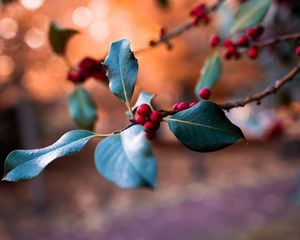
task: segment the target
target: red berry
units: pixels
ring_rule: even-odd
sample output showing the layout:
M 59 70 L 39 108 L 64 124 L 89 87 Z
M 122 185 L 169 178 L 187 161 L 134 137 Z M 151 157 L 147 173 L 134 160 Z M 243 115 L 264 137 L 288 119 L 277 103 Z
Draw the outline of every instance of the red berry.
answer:
M 152 131 L 150 132 L 145 132 L 145 136 L 146 136 L 148 140 L 153 140 L 155 138 L 156 134 L 156 132 Z
M 186 102 L 181 102 L 180 104 L 179 102 L 178 109 L 180 111 L 181 111 L 189 108 L 189 104 Z
M 157 126 L 152 122 L 151 121 L 147 121 L 144 125 L 144 128 L 146 132 L 148 132 L 155 131 Z
M 231 53 L 231 55 L 234 55 L 236 52 L 236 48 L 233 46 L 229 46 L 228 48 L 227 46 L 227 51 Z
M 138 115 L 135 117 L 135 121 L 137 124 L 144 125 L 147 120 L 145 117 L 146 116 Z
M 300 47 L 299 45 L 296 49 L 296 53 L 300 58 Z
M 161 112 L 157 111 L 153 112 L 150 114 L 150 120 L 153 122 L 158 122 L 158 123 L 162 121 L 162 116 Z
M 255 39 L 257 37 L 257 33 L 256 29 L 252 28 L 250 28 L 246 30 L 247 35 L 250 37 Z
M 72 69 L 70 70 L 69 71 L 67 77 L 67 79 L 74 83 L 79 83 L 84 81 L 85 79 L 83 75 L 80 73 L 82 72 L 76 69 Z
M 220 40 L 220 38 L 216 35 L 212 35 L 210 39 L 210 45 L 213 47 L 217 46 L 219 44 Z
M 208 15 L 204 14 L 202 17 L 202 19 L 204 23 L 204 24 L 208 24 L 210 21 L 210 19 Z
M 165 36 L 166 32 L 165 28 L 163 27 L 161 27 L 160 30 L 160 39 L 161 39 Z
M 207 100 L 210 98 L 211 93 L 210 89 L 206 88 L 204 88 L 199 91 L 199 95 L 202 99 Z
M 178 111 L 178 107 L 179 103 L 177 103 L 173 105 L 172 108 L 174 111 Z
M 197 102 L 193 102 L 189 104 L 189 106 L 190 108 L 197 104 Z
M 260 37 L 264 32 L 264 27 L 263 26 L 259 26 L 255 29 L 256 33 L 256 37 Z
M 259 49 L 256 47 L 251 47 L 248 52 L 248 56 L 252 59 L 256 59 L 257 58 Z
M 237 61 L 238 60 L 241 58 L 241 53 L 237 51 L 234 53 L 234 57 Z
M 147 104 L 141 104 L 137 109 L 137 114 L 140 115 L 144 116 L 148 116 L 150 115 L 152 111 L 149 105 Z
M 159 129 L 160 125 L 160 123 L 158 122 L 152 122 L 154 126 L 154 129 L 155 131 Z
M 240 46 L 247 46 L 249 44 L 249 40 L 247 36 L 240 36 L 238 43 Z
M 231 40 L 227 39 L 224 39 L 223 43 L 225 47 L 228 47 L 226 48 L 230 47 L 234 47 L 234 45 Z
M 223 55 L 223 57 L 227 60 L 231 59 L 231 58 L 233 55 L 231 51 L 226 50 Z
M 193 26 L 197 26 L 199 23 L 200 19 L 201 18 L 197 17 L 193 19 L 192 24 Z
M 199 4 L 190 11 L 190 16 L 197 17 L 203 17 L 203 15 L 205 15 L 206 8 L 205 4 Z

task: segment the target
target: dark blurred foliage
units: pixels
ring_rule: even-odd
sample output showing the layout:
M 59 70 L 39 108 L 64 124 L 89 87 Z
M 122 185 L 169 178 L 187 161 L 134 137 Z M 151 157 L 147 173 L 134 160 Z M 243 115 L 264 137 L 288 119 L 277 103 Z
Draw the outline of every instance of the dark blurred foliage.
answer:
M 164 9 L 168 9 L 170 5 L 170 0 L 156 0 L 157 3 L 159 7 L 163 8 Z
M 10 4 L 18 1 L 16 0 L 0 0 L 0 4 L 1 4 L 5 5 Z

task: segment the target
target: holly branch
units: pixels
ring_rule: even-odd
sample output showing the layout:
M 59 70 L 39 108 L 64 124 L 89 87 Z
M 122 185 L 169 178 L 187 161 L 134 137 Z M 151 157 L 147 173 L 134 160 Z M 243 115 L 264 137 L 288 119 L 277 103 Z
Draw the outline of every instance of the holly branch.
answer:
M 229 110 L 233 108 L 242 107 L 252 102 L 256 102 L 260 103 L 261 100 L 266 97 L 270 95 L 274 94 L 280 89 L 287 83 L 293 80 L 300 71 L 300 61 L 293 69 L 280 79 L 276 81 L 274 85 L 268 87 L 262 91 L 257 93 L 253 95 L 251 95 L 243 99 L 231 101 L 223 104 L 219 104 L 220 107 L 225 110 Z

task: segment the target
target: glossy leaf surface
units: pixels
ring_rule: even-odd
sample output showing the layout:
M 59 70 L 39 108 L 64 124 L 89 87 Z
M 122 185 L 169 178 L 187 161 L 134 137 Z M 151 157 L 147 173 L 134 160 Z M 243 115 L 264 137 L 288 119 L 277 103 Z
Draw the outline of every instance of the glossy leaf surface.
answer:
M 167 120 L 170 129 L 180 142 L 191 150 L 202 152 L 207 152 L 219 150 L 232 144 L 244 137 L 242 131 L 228 119 L 222 109 L 215 103 L 203 100 L 191 108 L 177 113 Z
M 104 139 L 104 140 L 99 143 L 96 149 L 95 156 L 96 167 L 100 174 L 121 188 L 130 188 L 147 187 L 154 188 L 156 184 L 156 173 L 157 171 L 156 160 L 153 154 L 150 143 L 145 137 L 143 127 L 139 125 L 134 125 L 134 126 L 124 131 L 120 134 L 113 135 Z

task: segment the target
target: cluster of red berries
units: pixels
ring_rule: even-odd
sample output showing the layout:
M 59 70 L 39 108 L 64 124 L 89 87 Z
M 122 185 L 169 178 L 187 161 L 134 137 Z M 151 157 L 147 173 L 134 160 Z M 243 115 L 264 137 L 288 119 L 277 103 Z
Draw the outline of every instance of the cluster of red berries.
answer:
M 206 5 L 204 4 L 199 4 L 190 11 L 190 16 L 194 17 L 193 24 L 195 26 L 199 24 L 199 22 L 203 22 L 204 24 L 208 24 L 210 20 L 209 15 L 208 17 L 207 12 Z
M 153 111 L 152 113 L 151 107 L 147 104 L 141 104 L 137 109 L 136 111 L 137 115 L 135 118 L 135 123 L 145 126 L 144 127 L 146 137 L 150 140 L 154 139 L 156 135 L 156 131 L 159 129 L 160 125 L 160 123 L 163 119 L 162 113 L 158 111 Z
M 67 77 L 68 80 L 76 84 L 81 83 L 82 83 L 87 79 L 93 77 L 100 80 L 106 79 L 106 69 L 103 64 L 103 60 L 98 60 L 88 57 L 87 57 L 82 60 L 81 60 L 76 68 L 73 68 L 69 70 Z
M 175 111 L 181 111 L 192 107 L 198 103 L 196 102 L 191 102 L 190 104 L 186 102 L 179 102 L 181 103 L 177 103 L 173 105 L 172 109 Z M 200 98 L 202 98 L 204 100 L 208 100 L 210 98 L 211 94 L 211 93 L 210 89 L 206 88 L 204 88 L 200 90 L 199 93 Z
M 264 29 L 261 25 L 256 27 L 248 28 L 245 35 L 241 35 L 238 40 L 237 42 L 234 42 L 229 39 L 224 39 L 223 44 L 226 49 L 224 53 L 224 58 L 228 60 L 233 58 L 238 59 L 241 57 L 241 53 L 239 52 L 239 48 L 248 48 L 248 57 L 252 59 L 256 59 L 256 56 L 257 58 L 259 52 L 259 48 L 255 46 L 251 46 L 251 41 L 256 40 L 264 33 Z M 210 39 L 210 44 L 212 47 L 216 47 L 220 44 L 220 40 L 219 36 L 215 35 L 212 35 Z

